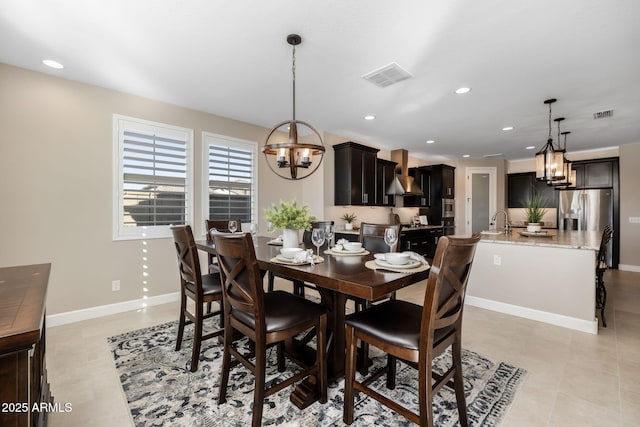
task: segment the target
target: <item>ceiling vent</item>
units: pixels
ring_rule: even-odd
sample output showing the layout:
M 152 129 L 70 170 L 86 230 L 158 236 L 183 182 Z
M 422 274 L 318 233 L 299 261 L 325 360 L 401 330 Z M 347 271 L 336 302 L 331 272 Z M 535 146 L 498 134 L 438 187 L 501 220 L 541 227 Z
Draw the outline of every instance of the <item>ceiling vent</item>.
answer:
M 366 80 L 374 84 L 379 87 L 386 87 L 412 77 L 412 75 L 394 62 L 382 67 L 362 76 Z
M 605 110 L 593 113 L 594 120 L 595 119 L 597 119 L 608 118 L 613 116 L 613 109 L 607 109 L 609 110 Z
M 488 158 L 503 157 L 503 153 L 495 153 L 493 154 L 489 154 L 483 155 L 483 158 Z

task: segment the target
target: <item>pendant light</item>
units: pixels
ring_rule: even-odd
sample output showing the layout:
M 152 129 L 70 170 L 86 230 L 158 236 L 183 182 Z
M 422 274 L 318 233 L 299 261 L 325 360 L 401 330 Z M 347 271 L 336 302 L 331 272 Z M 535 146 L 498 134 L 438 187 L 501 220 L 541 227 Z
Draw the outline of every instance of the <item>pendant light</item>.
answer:
M 325 150 L 320 134 L 310 125 L 303 121 L 296 120 L 295 100 L 296 94 L 296 46 L 301 44 L 302 38 L 296 34 L 289 34 L 286 39 L 288 44 L 292 46 L 293 120 L 283 121 L 272 128 L 265 141 L 262 151 L 265 155 L 267 163 L 273 172 L 285 179 L 294 180 L 302 179 L 312 174 L 320 166 Z
M 558 133 L 557 138 L 558 145 L 557 143 L 556 155 L 560 155 L 562 159 L 555 171 L 553 175 L 554 179 L 546 182 L 549 185 L 563 185 L 566 181 L 566 176 L 564 172 L 564 165 L 566 149 L 561 146 L 561 133 L 560 126 L 561 122 L 565 120 L 563 117 L 553 119 L 555 123 L 556 121 Z
M 576 184 L 577 175 L 576 171 L 572 167 L 572 162 L 566 158 L 566 154 L 567 142 L 566 144 L 567 135 L 571 133 L 570 131 L 565 131 L 561 133 L 564 137 L 564 148 L 565 152 L 564 163 L 564 172 L 565 178 L 556 184 L 554 182 L 555 189 L 559 190 L 563 190 L 571 188 L 575 188 Z
M 535 157 L 536 161 L 536 179 L 543 181 L 552 181 L 561 179 L 562 175 L 558 175 L 557 170 L 562 168 L 563 162 L 562 157 L 562 153 L 556 151 L 553 145 L 553 140 L 551 136 L 551 104 L 556 102 L 556 99 L 552 98 L 544 101 L 549 107 L 549 117 L 548 119 L 549 129 L 547 142 L 540 151 L 536 153 Z

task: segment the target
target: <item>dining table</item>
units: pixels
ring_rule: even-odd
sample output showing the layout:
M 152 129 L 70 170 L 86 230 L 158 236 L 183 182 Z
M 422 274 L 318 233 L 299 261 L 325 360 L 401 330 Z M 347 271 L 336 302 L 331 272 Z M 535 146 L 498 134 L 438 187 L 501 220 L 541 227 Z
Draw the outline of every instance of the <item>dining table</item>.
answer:
M 408 271 L 393 271 L 378 267 L 373 268 L 370 261 L 374 260 L 374 254 L 366 251 L 362 255 L 342 256 L 320 252 L 321 261 L 310 264 L 295 265 L 291 263 L 281 262 L 278 258 L 282 245 L 273 244 L 274 240 L 266 236 L 259 236 L 254 241 L 254 248 L 260 269 L 273 272 L 277 276 L 314 284 L 320 294 L 321 302 L 328 310 L 328 341 L 326 358 L 327 375 L 330 380 L 334 380 L 344 375 L 346 342 L 345 335 L 345 322 L 348 297 L 360 298 L 369 301 L 374 301 L 402 288 L 427 279 L 429 272 L 428 268 L 413 269 Z M 317 400 L 314 385 L 302 383 L 292 392 L 291 401 L 302 409 Z M 213 242 L 199 239 L 196 243 L 197 248 L 209 254 L 215 255 L 215 246 Z M 308 249 L 302 242 L 300 248 Z

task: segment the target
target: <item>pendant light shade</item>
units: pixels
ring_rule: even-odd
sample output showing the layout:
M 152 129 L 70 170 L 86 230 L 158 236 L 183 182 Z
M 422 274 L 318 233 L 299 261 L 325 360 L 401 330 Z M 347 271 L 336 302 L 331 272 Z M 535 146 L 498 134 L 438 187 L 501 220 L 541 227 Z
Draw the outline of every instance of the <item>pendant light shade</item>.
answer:
M 571 161 L 567 159 L 566 154 L 567 142 L 566 144 L 567 135 L 572 132 L 566 131 L 561 133 L 564 137 L 564 144 L 563 148 L 564 154 L 564 174 L 564 179 L 553 182 L 554 187 L 558 190 L 562 190 L 570 188 L 574 188 L 576 184 L 576 179 L 577 175 L 575 170 L 573 170 Z
M 322 160 L 325 150 L 320 134 L 309 124 L 303 121 L 296 120 L 295 111 L 295 85 L 296 81 L 295 66 L 295 48 L 303 41 L 298 34 L 291 34 L 287 37 L 287 41 L 292 47 L 293 115 L 292 119 L 279 123 L 271 129 L 265 141 L 262 151 L 269 166 L 273 172 L 285 179 L 294 180 L 302 179 L 310 175 L 317 170 Z
M 551 136 L 551 104 L 557 101 L 555 99 L 548 99 L 543 102 L 549 106 L 549 130 L 547 142 L 540 151 L 536 153 L 536 179 L 549 182 L 561 179 L 564 177 L 563 172 L 563 153 L 560 149 L 556 149 L 553 144 L 553 140 Z

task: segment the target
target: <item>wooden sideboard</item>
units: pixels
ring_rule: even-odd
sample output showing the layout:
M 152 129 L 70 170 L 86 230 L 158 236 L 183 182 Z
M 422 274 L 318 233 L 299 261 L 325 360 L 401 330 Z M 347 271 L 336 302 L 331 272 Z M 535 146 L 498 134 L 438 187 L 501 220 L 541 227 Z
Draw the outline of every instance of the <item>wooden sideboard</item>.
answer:
M 47 424 L 48 404 L 53 403 L 47 379 L 45 359 L 45 312 L 46 294 L 51 265 L 46 264 L 0 268 L 0 403 L 2 407 L 0 414 L 0 426 L 43 426 Z

